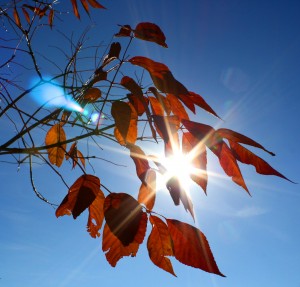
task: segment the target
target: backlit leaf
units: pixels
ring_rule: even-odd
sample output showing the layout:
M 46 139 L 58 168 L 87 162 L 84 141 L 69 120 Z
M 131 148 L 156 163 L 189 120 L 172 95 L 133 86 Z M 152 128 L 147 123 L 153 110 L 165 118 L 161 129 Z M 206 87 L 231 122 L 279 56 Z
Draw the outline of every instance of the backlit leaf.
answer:
M 125 246 L 127 246 L 134 241 L 137 234 L 139 230 L 141 220 L 144 220 L 143 215 L 142 206 L 131 196 L 125 193 L 111 193 L 105 198 L 104 207 L 104 214 L 106 222 L 109 227 L 111 231 L 121 242 Z M 139 239 L 140 242 L 144 240 Z
M 66 148 L 66 144 L 59 144 L 62 142 L 66 141 L 66 136 L 64 131 L 61 125 L 60 124 L 56 124 L 50 128 L 46 135 L 45 142 L 46 145 L 57 145 L 54 147 L 48 148 L 47 150 L 50 163 L 59 167 L 62 165 L 64 159 Z
M 165 93 L 169 93 L 177 96 L 181 94 L 183 95 L 187 95 L 188 91 L 183 84 L 176 80 L 171 72 L 168 67 L 164 64 L 156 62 L 151 59 L 144 57 L 140 56 L 136 56 L 128 60 L 131 64 L 140 66 L 148 71 L 152 79 L 154 84 L 158 90 Z
M 13 14 L 15 22 L 18 27 L 22 27 L 21 26 L 20 18 L 18 12 L 16 8 L 13 9 Z
M 112 105 L 111 110 L 111 114 L 113 117 L 115 121 L 116 126 L 118 130 L 124 139 L 126 138 L 128 131 L 130 123 L 131 117 L 131 109 L 127 103 L 119 101 L 115 101 Z
M 189 120 L 189 117 L 185 109 L 181 103 L 178 99 L 178 98 L 171 94 L 167 94 L 167 100 L 169 101 L 171 109 L 174 115 L 177 115 L 180 119 L 184 119 Z
M 129 103 L 127 103 L 129 106 L 131 110 L 131 116 L 129 125 L 127 133 L 125 138 L 123 137 L 117 127 L 115 127 L 114 133 L 115 137 L 120 144 L 125 146 L 128 143 L 133 144 L 136 142 L 137 136 L 137 130 L 138 132 L 137 124 L 137 120 L 138 118 L 137 113 L 133 106 Z
M 250 138 L 229 129 L 221 128 L 216 131 L 216 134 L 221 137 L 229 140 L 235 142 L 237 142 L 253 146 L 261 149 L 273 156 L 275 155 L 275 154 L 267 150 L 261 145 L 255 141 Z
M 85 174 L 76 180 L 69 190 L 68 193 L 56 211 L 56 215 L 57 217 L 65 215 L 69 215 L 72 214 L 74 219 L 75 219 L 87 208 L 91 205 L 101 191 L 100 190 L 100 182 L 99 178 L 93 175 Z
M 141 102 L 142 103 L 146 113 L 151 130 L 153 138 L 156 139 L 156 134 L 154 129 L 152 125 L 151 119 L 151 115 L 148 106 L 148 102 L 146 102 L 146 101 L 141 88 L 133 79 L 127 76 L 124 76 L 121 81 L 121 85 L 122 85 L 127 89 L 134 95 L 138 97 L 138 98 Z
M 244 147 L 235 142 L 231 141 L 229 141 L 231 149 L 232 150 L 234 155 L 237 160 L 245 164 L 249 164 L 254 166 L 256 170 L 257 173 L 265 175 L 274 175 L 285 179 L 289 181 L 291 181 L 290 180 L 273 168 L 265 161 Z
M 98 8 L 105 9 L 105 7 L 95 0 L 87 0 L 92 7 L 94 8 Z
M 95 200 L 90 204 L 88 208 L 89 210 L 89 215 L 87 225 L 87 230 L 89 233 L 91 237 L 95 238 L 100 236 L 99 230 L 101 229 L 104 217 L 104 211 L 103 209 L 105 197 L 102 191 L 99 189 L 96 196 Z
M 195 93 L 190 91 L 189 94 L 190 94 L 190 98 L 193 102 L 196 105 L 208 112 L 219 118 L 220 118 L 216 113 L 206 102 L 201 96 Z
M 134 36 L 137 38 L 148 41 L 154 42 L 162 46 L 167 48 L 167 44 L 166 43 L 165 44 L 166 38 L 163 32 L 161 31 L 160 27 L 155 24 L 146 22 L 142 22 L 137 25 L 134 31 Z
M 71 0 L 71 1 L 73 8 L 74 15 L 79 19 L 80 19 L 80 15 L 78 9 L 77 0 Z
M 30 16 L 26 9 L 23 7 L 22 6 L 22 10 L 25 18 L 28 24 L 30 24 L 31 20 L 30 21 Z
M 53 26 L 54 15 L 54 11 L 55 10 L 51 9 L 48 16 L 48 22 L 50 26 L 51 30 Z
M 138 146 L 133 144 L 127 144 L 127 146 L 126 146 L 130 151 L 130 156 L 133 160 L 135 164 L 136 168 L 136 172 L 139 178 L 142 182 L 145 182 L 145 177 L 147 172 L 150 168 L 147 158 L 145 154 L 142 149 Z
M 137 253 L 139 248 L 139 244 L 137 242 L 133 242 L 126 246 L 124 246 L 120 240 L 111 232 L 109 226 L 105 223 L 103 233 L 102 250 L 107 253 L 105 253 L 106 258 L 109 263 L 112 267 L 115 267 L 118 261 L 125 256 L 128 256 L 135 257 Z
M 175 257 L 178 260 L 182 263 L 193 267 L 198 268 L 207 272 L 216 274 L 225 277 L 219 270 L 212 253 L 208 242 L 204 234 L 198 229 L 186 223 L 181 222 L 173 219 L 167 219 L 167 223 L 170 235 L 172 239 L 173 243 L 173 249 Z
M 84 101 L 88 101 L 86 102 L 92 103 L 98 100 L 101 96 L 101 90 L 97 88 L 91 87 L 93 88 L 90 88 L 85 92 L 83 97 Z
M 171 116 L 162 116 L 154 115 L 152 116 L 155 124 L 156 129 L 161 138 L 163 139 L 165 143 L 168 143 L 170 138 L 172 138 L 173 135 L 177 133 L 178 130 L 180 125 L 180 121 L 178 116 L 177 115 Z
M 197 170 L 196 172 L 190 175 L 193 181 L 197 183 L 200 187 L 201 186 L 205 193 L 206 193 L 207 183 L 207 170 L 206 172 L 207 164 L 207 156 L 205 147 L 203 143 L 195 138 L 191 133 L 187 132 L 182 134 L 182 147 L 183 153 L 187 153 L 192 157 L 192 161 L 191 162 L 193 165 Z
M 159 102 L 155 97 L 150 97 L 149 95 L 148 99 L 149 99 L 152 111 L 153 114 L 156 115 L 163 116 L 164 114 L 164 110 L 162 106 Z
M 150 215 L 150 221 L 152 225 L 152 230 L 148 238 L 147 245 L 149 256 L 151 260 L 155 265 L 164 270 L 170 273 L 175 276 L 172 265 L 170 259 L 166 256 L 174 256 L 173 251 L 173 247 L 171 238 L 169 232 L 168 227 L 158 216 Z
M 101 67 L 104 67 L 114 60 L 118 58 L 121 50 L 121 46 L 119 42 L 113 42 L 110 47 L 110 49 L 108 55 L 104 58 L 103 63 Z
M 143 96 L 144 99 L 143 102 L 136 96 L 136 95 L 131 94 L 127 94 L 127 97 L 135 109 L 138 115 L 138 116 L 142 116 L 145 112 L 145 108 L 143 103 L 144 102 L 146 103 L 146 106 L 148 106 L 148 102 L 149 102 L 148 98 L 147 98 Z
M 87 14 L 89 15 L 89 6 L 87 0 L 80 0 L 83 7 Z
M 146 174 L 144 182 L 141 185 L 138 196 L 138 201 L 140 204 L 144 204 L 148 210 L 152 210 L 154 206 L 155 202 L 156 194 L 156 174 L 154 170 L 150 169 Z
M 155 95 L 155 96 L 159 103 L 162 107 L 168 116 L 170 115 L 171 111 L 171 107 L 169 102 L 163 95 L 159 93 L 155 87 L 150 87 L 148 90 Z

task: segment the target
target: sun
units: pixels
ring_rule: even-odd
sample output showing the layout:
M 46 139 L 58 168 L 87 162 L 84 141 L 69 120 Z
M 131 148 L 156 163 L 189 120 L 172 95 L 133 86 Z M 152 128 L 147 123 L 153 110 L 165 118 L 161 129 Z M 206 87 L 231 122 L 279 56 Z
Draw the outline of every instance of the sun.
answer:
M 194 173 L 195 172 L 195 168 L 193 165 L 192 160 L 189 155 L 185 154 L 184 154 L 180 151 L 178 151 L 171 156 L 160 159 L 160 163 L 163 167 L 164 168 L 164 172 L 162 178 L 162 185 L 166 186 L 166 184 L 171 178 L 175 177 L 177 178 L 179 182 L 181 187 L 187 192 L 188 192 L 190 187 L 191 181 L 190 175 Z

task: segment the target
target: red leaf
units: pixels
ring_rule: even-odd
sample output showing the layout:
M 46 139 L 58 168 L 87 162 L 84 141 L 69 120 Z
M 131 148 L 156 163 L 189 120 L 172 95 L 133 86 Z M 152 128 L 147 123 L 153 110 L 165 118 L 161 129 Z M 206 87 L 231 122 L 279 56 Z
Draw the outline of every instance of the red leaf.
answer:
M 54 15 L 54 11 L 55 10 L 51 9 L 48 16 L 48 20 L 51 30 L 53 26 Z
M 78 9 L 77 0 L 71 0 L 71 1 L 73 8 L 74 15 L 79 19 L 80 19 L 80 15 Z
M 228 129 L 223 128 L 216 130 L 216 134 L 221 137 L 229 140 L 235 142 L 237 142 L 253 146 L 261 149 L 274 156 L 275 154 L 267 150 L 261 145 L 250 138 L 247 137 L 241 134 Z
M 123 246 L 123 245 L 119 239 L 111 232 L 107 224 L 105 224 L 103 232 L 102 250 L 107 253 L 105 253 L 105 255 L 107 260 L 112 267 L 115 267 L 117 263 L 121 258 L 125 256 L 129 256 L 134 257 L 137 253 L 139 248 L 139 244 L 137 242 L 133 242 L 131 243 L 127 246 Z
M 178 117 L 179 116 L 164 116 L 152 115 L 157 131 L 162 139 L 163 139 L 165 143 L 168 143 L 170 138 L 178 131 L 180 125 L 180 121 Z
M 124 139 L 126 139 L 130 123 L 131 117 L 131 109 L 127 103 L 119 101 L 115 101 L 117 102 L 113 102 L 111 110 L 111 114 L 113 117 L 115 121 L 116 126 L 118 130 Z
M 175 276 L 172 265 L 170 259 L 166 256 L 174 256 L 173 251 L 173 247 L 172 242 L 167 225 L 159 218 L 156 216 L 150 215 L 150 221 L 152 225 L 152 230 L 148 238 L 147 245 L 149 256 L 151 260 L 155 265 L 164 270 L 170 273 Z
M 22 7 L 22 10 L 25 18 L 28 24 L 30 24 L 31 21 L 30 18 L 29 14 L 26 9 Z
M 145 183 L 145 177 L 147 172 L 150 168 L 147 158 L 145 154 L 142 149 L 138 146 L 133 144 L 127 144 L 127 146 L 126 146 L 130 151 L 130 156 L 133 160 L 136 166 L 136 172 L 140 180 L 144 183 Z
M 140 66 L 145 69 L 149 72 L 154 84 L 156 88 L 165 93 L 169 93 L 177 96 L 180 95 L 187 95 L 188 91 L 183 84 L 176 80 L 171 72 L 167 66 L 161 63 L 157 62 L 145 57 L 140 56 L 136 56 L 128 60 L 131 64 Z
M 232 152 L 225 142 L 222 141 L 211 148 L 211 149 L 218 157 L 221 165 L 226 174 L 231 177 L 234 182 L 242 187 L 250 194 L 248 189 L 245 183 L 239 167 L 237 163 L 236 159 Z
M 171 109 L 173 113 L 173 114 L 178 116 L 180 120 L 183 119 L 189 120 L 189 117 L 185 109 L 181 103 L 176 96 L 175 96 L 171 94 L 167 94 L 167 100 L 169 101 Z
M 225 277 L 219 270 L 212 253 L 208 242 L 205 236 L 201 231 L 194 227 L 188 224 L 175 220 L 171 219 L 167 219 L 168 228 L 173 242 L 173 247 L 175 258 L 184 264 L 212 273 Z
M 95 0 L 88 0 L 89 4 L 94 8 L 97 8 L 106 9 L 106 8 Z
M 151 122 L 151 115 L 148 106 L 148 102 L 145 101 L 141 87 L 131 78 L 127 76 L 124 76 L 121 81 L 121 85 L 122 85 L 126 88 L 134 95 L 138 97 L 138 98 L 142 103 L 147 115 L 148 120 L 152 133 L 153 138 L 156 139 L 156 134 Z
M 206 193 L 207 181 L 207 173 L 206 169 L 207 163 L 207 159 L 206 150 L 204 144 L 197 140 L 191 133 L 187 132 L 188 133 L 183 133 L 182 138 L 182 149 L 184 153 L 188 153 L 192 158 L 192 163 L 195 168 L 199 169 L 200 170 L 191 175 L 192 180 L 198 184 L 200 186 L 201 186 L 205 193 Z
M 116 35 L 115 33 L 115 37 L 130 37 L 132 30 L 130 26 L 131 25 L 124 25 L 122 26 L 121 26 L 120 30 Z
M 171 111 L 171 107 L 169 102 L 163 95 L 159 93 L 155 87 L 150 87 L 148 90 L 155 95 L 155 96 L 159 103 L 162 107 L 168 116 L 169 114 L 170 116 Z
M 133 105 L 138 115 L 138 116 L 142 116 L 145 112 L 145 108 L 143 102 L 146 104 L 148 107 L 149 99 L 143 96 L 144 99 L 142 103 L 142 101 L 135 95 L 131 94 L 127 94 L 127 97 L 132 105 Z
M 140 204 L 144 204 L 148 210 L 152 210 L 155 203 L 156 193 L 156 174 L 154 170 L 151 169 L 150 168 L 146 174 L 144 182 L 141 185 L 138 196 L 138 201 Z
M 89 8 L 87 0 L 80 0 L 83 7 L 88 15 L 89 15 Z
M 195 93 L 190 91 L 189 94 L 190 94 L 190 98 L 193 102 L 196 105 L 200 107 L 210 113 L 219 118 L 220 118 L 216 113 L 206 102 L 201 96 Z
M 18 12 L 16 8 L 13 9 L 13 14 L 15 22 L 18 27 L 22 27 L 21 26 L 20 18 Z
M 142 207 L 134 198 L 129 195 L 125 193 L 111 193 L 105 198 L 104 207 L 104 214 L 106 222 L 114 235 L 121 241 L 124 246 L 127 246 L 134 241 L 138 243 L 142 242 L 145 234 L 140 234 L 138 240 L 135 240 L 139 230 L 141 222 L 141 220 L 145 221 L 145 218 L 143 216 Z M 146 232 L 146 227 L 142 229 Z
M 57 217 L 65 215 L 69 215 L 72 214 L 75 220 L 84 210 L 90 206 L 98 195 L 100 191 L 100 181 L 98 177 L 88 174 L 84 174 L 76 180 L 69 190 L 67 196 L 63 200 L 59 207 L 57 208 L 56 213 Z
M 83 99 L 85 102 L 92 103 L 96 102 L 101 96 L 101 90 L 97 88 L 92 88 L 94 87 L 90 88 L 86 91 L 85 92 L 83 96 Z
M 114 60 L 118 58 L 121 50 L 121 46 L 119 42 L 113 42 L 110 47 L 109 53 L 108 54 L 103 60 L 103 64 L 101 65 L 102 69 L 104 67 Z
M 148 41 L 154 42 L 162 46 L 167 48 L 168 47 L 166 43 L 165 44 L 166 38 L 163 32 L 161 31 L 160 27 L 155 24 L 146 22 L 142 22 L 144 23 L 139 23 L 136 27 L 134 31 L 134 36 L 137 38 Z
M 149 99 L 152 111 L 153 114 L 156 115 L 163 116 L 164 114 L 164 110 L 162 106 L 159 102 L 155 97 L 150 97 L 149 95 L 148 99 Z
M 256 170 L 257 173 L 265 175 L 274 175 L 285 179 L 292 182 L 292 181 L 287 178 L 269 165 L 268 163 L 250 151 L 237 143 L 233 142 L 234 141 L 229 141 L 231 149 L 233 152 L 233 154 L 237 160 L 245 164 L 249 164 L 254 166 Z

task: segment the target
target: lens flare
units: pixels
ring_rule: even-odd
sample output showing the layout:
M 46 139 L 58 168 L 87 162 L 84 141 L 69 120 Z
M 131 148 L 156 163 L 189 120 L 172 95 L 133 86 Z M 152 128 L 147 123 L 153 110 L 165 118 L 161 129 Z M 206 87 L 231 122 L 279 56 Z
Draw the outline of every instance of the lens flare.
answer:
M 56 82 L 52 81 L 48 81 L 43 83 L 36 88 L 30 93 L 32 97 L 37 103 L 46 107 L 54 107 L 63 108 L 70 111 L 78 111 L 76 112 L 84 113 L 84 109 L 74 100 L 69 96 L 64 94 L 64 92 L 62 88 L 58 86 Z

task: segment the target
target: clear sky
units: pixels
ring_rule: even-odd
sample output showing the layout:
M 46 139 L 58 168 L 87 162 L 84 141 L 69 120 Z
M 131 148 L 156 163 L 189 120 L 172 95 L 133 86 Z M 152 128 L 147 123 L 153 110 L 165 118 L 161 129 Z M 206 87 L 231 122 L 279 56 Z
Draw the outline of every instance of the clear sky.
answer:
M 56 218 L 53 209 L 36 198 L 31 188 L 27 168 L 17 171 L 17 167 L 0 162 L 1 191 L 0 196 L 0 286 L 10 287 L 29 286 L 49 287 L 112 286 L 145 286 L 265 287 L 300 286 L 300 253 L 299 240 L 300 234 L 299 185 L 275 177 L 256 174 L 253 167 L 241 167 L 252 197 L 228 179 L 211 177 L 208 184 L 208 197 L 194 185 L 191 192 L 196 214 L 196 226 L 204 232 L 209 242 L 217 263 L 225 278 L 183 265 L 172 259 L 177 278 L 161 270 L 150 262 L 144 242 L 136 258 L 122 258 L 115 269 L 109 266 L 101 249 L 102 239 L 91 239 L 85 229 L 87 214 L 83 214 L 75 221 L 70 217 Z M 92 42 L 109 42 L 112 34 L 118 30 L 117 24 L 129 24 L 134 27 L 137 23 L 146 21 L 158 24 L 166 35 L 169 48 L 165 49 L 151 43 L 136 40 L 136 49 L 131 50 L 129 54 L 146 56 L 166 64 L 177 78 L 190 90 L 201 94 L 225 121 L 220 122 L 199 110 L 196 119 L 212 125 L 226 127 L 247 135 L 275 153 L 276 157 L 258 152 L 271 165 L 293 181 L 300 182 L 299 124 L 300 120 L 300 33 L 299 1 L 192 1 L 104 0 L 100 1 L 108 10 L 94 11 L 91 16 L 97 26 L 88 33 Z M 139 186 L 131 160 L 125 156 L 104 150 L 100 156 L 125 164 L 128 168 L 116 167 L 105 162 L 94 163 L 96 173 L 106 185 L 116 192 L 136 193 Z M 52 201 L 60 202 L 66 193 L 65 187 L 57 183 L 58 179 L 37 165 L 35 172 L 40 191 Z M 68 32 L 73 29 L 78 37 L 91 22 L 81 8 L 82 20 L 76 22 L 72 13 L 65 16 L 62 23 L 58 21 L 55 28 Z M 171 217 L 192 222 L 181 206 L 174 208 L 168 195 L 161 192 L 157 208 L 167 209 Z M 58 51 L 47 47 L 60 40 L 49 33 L 39 45 L 46 45 L 48 55 L 53 56 Z M 218 166 L 217 160 L 211 155 L 208 166 L 213 172 L 225 175 Z M 69 183 L 73 182 L 80 174 L 79 170 L 70 175 Z

